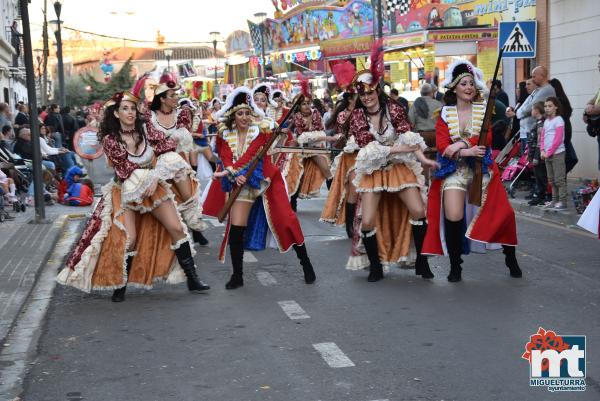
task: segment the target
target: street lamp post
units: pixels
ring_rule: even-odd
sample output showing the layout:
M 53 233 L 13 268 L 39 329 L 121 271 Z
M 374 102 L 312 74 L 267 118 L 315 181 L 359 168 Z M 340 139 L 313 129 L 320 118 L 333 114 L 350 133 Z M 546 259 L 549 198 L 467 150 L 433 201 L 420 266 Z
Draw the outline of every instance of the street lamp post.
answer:
M 262 59 L 263 63 L 262 68 L 262 78 L 266 78 L 266 61 L 265 52 L 264 29 L 264 22 L 266 19 L 267 14 L 264 12 L 258 12 L 260 13 L 255 13 L 254 16 L 256 20 L 256 22 L 259 26 L 261 37 L 261 43 Z
M 23 27 L 23 45 L 26 74 L 26 79 L 30 117 L 30 128 L 32 136 L 32 157 L 35 215 L 34 222 L 37 224 L 45 223 L 45 208 L 43 186 L 41 157 L 40 136 L 35 87 L 35 82 L 31 41 L 30 24 L 28 10 L 28 0 L 20 0 L 19 4 Z
M 38 82 L 40 94 L 40 98 L 43 98 L 42 77 L 41 64 L 42 60 L 42 56 L 43 50 L 38 48 L 37 48 L 32 51 L 34 52 L 36 56 L 37 66 Z
M 170 72 L 170 61 L 173 54 L 173 50 L 171 49 L 165 49 L 164 52 L 165 57 L 167 61 L 167 72 Z
M 57 0 L 53 3 L 57 19 L 49 22 L 53 27 L 57 43 L 58 74 L 59 86 L 59 93 L 61 107 L 66 105 L 64 85 L 64 70 L 62 50 L 61 27 L 61 23 L 64 22 L 60 20 L 60 16 L 62 7 L 62 0 Z
M 209 32 L 212 38 L 214 53 L 215 60 L 214 73 L 214 80 L 213 97 L 217 97 L 218 90 L 217 69 L 218 65 L 217 50 L 217 42 L 220 36 L 220 32 L 216 31 L 212 32 Z

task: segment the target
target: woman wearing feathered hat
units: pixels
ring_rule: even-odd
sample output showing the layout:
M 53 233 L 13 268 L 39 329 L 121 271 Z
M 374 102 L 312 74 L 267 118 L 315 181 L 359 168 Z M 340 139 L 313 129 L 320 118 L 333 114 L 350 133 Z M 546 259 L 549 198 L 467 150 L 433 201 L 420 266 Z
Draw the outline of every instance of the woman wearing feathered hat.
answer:
M 234 289 L 243 286 L 243 255 L 245 246 L 266 248 L 268 230 L 272 235 L 280 252 L 287 252 L 290 248 L 294 249 L 303 268 L 305 282 L 309 284 L 315 281 L 316 277 L 304 244 L 304 239 L 298 219 L 290 207 L 284 182 L 280 172 L 273 164 L 270 157 L 264 157 L 247 181 L 245 177 L 250 164 L 271 135 L 270 123 L 256 125 L 255 121 L 265 116 L 254 102 L 251 91 L 245 87 L 239 87 L 228 96 L 219 116 L 223 122 L 221 136 L 217 137 L 216 149 L 223 163 L 214 175 L 217 180 L 212 180 L 205 203 L 205 214 L 216 216 L 226 202 L 227 194 L 236 186 L 244 187 L 230 210 L 224 238 L 220 250 L 219 259 L 224 262 L 225 250 L 228 243 L 232 260 L 233 273 L 225 289 Z
M 412 237 L 416 250 L 416 274 L 426 278 L 433 277 L 426 258 L 421 255 L 421 248 L 426 231 L 425 206 L 426 188 L 421 164 L 434 168 L 438 165 L 424 156 L 422 151 L 427 147 L 420 135 L 410 131 L 410 126 L 403 107 L 388 98 L 379 86 L 379 80 L 383 72 L 383 49 L 381 40 L 375 43 L 371 56 L 371 69 L 356 73 L 354 87 L 359 96 L 356 107 L 350 117 L 350 134 L 354 135 L 360 150 L 356 158 L 354 184 L 360 196 L 361 224 L 361 240 L 367 255 L 362 255 L 356 242 L 347 265 L 349 269 L 363 268 L 369 265 L 370 271 L 367 281 L 374 282 L 383 279 L 383 263 L 387 265 L 406 262 L 410 259 Z
M 178 92 L 181 88 L 172 75 L 168 73 L 160 77 L 159 84 L 154 91 L 154 97 L 145 115 L 146 129 L 159 131 L 167 138 L 175 142 L 177 146 L 176 150 L 190 165 L 189 155 L 194 149 L 194 141 L 191 133 L 193 116 L 190 107 L 186 106 L 178 107 L 179 96 Z M 192 230 L 193 239 L 201 245 L 208 245 L 208 240 L 202 235 L 200 227 L 194 220 L 197 210 L 201 210 L 200 200 L 200 192 L 197 196 L 193 196 L 186 202 L 178 206 L 188 227 Z
M 326 129 L 335 129 L 337 136 L 343 138 L 343 151 L 335 157 L 332 167 L 333 180 L 321 216 L 320 221 L 336 225 L 345 225 L 348 237 L 352 239 L 356 203 L 357 197 L 356 189 L 352 183 L 354 176 L 354 165 L 359 148 L 355 141 L 354 136 L 349 134 L 349 118 L 356 105 L 358 94 L 354 90 L 351 84 L 356 72 L 354 65 L 348 61 L 344 61 L 333 66 L 333 71 L 338 87 L 345 92 L 337 96 L 339 100 L 333 113 L 326 125 Z
M 329 156 L 323 155 L 312 155 L 290 154 L 285 167 L 285 176 L 288 190 L 291 195 L 292 209 L 296 211 L 297 199 L 309 199 L 319 195 L 321 187 L 325 181 L 332 178 Z M 337 140 L 326 135 L 321 115 L 318 111 L 312 109 L 312 95 L 309 90 L 309 83 L 307 79 L 300 78 L 301 90 L 294 100 L 299 100 L 299 110 L 293 115 L 292 122 L 293 142 L 287 145 L 291 145 L 295 143 L 312 147 L 322 146 L 323 142 L 331 142 Z
M 486 249 L 498 249 L 502 245 L 505 256 L 505 261 L 512 277 L 521 277 L 522 273 L 516 260 L 515 249 L 517 242 L 515 216 L 501 182 L 498 168 L 491 158 L 490 148 L 492 132 L 480 133 L 484 117 L 486 105 L 481 99 L 481 92 L 485 87 L 482 72 L 466 60 L 459 60 L 450 65 L 446 71 L 444 85 L 447 89 L 444 98 L 445 105 L 442 109 L 436 124 L 436 146 L 441 167 L 434 173 L 428 197 L 428 207 L 427 216 L 429 224 L 423 249 L 424 253 L 434 255 L 449 255 L 451 266 L 447 281 L 456 282 L 461 280 L 462 264 L 461 255 L 470 251 L 482 252 Z M 481 207 L 469 204 L 467 194 L 473 178 L 473 162 L 475 157 L 482 158 L 483 172 L 483 194 Z M 480 134 L 488 135 L 488 147 L 477 146 Z
M 58 277 L 59 282 L 88 292 L 92 290 L 114 290 L 112 301 L 119 302 L 124 300 L 126 285 L 150 289 L 156 280 L 177 283 L 186 279 L 189 291 L 204 291 L 210 287 L 198 280 L 191 245 L 186 227 L 178 210 L 178 205 L 185 203 L 196 194 L 197 182 L 189 165 L 175 151 L 177 145 L 151 126 L 144 126 L 137 108 L 139 99 L 129 92 L 118 92 L 106 103 L 104 115 L 98 135 L 105 153 L 115 172 L 115 179 L 103 187 L 103 195 L 67 264 Z

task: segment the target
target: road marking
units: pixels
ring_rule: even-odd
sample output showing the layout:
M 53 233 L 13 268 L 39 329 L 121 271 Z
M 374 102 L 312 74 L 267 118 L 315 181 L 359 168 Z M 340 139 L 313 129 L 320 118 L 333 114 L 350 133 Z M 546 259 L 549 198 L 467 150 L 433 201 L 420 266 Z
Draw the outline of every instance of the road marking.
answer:
M 298 303 L 292 300 L 288 300 L 286 301 L 279 301 L 278 303 L 279 305 L 291 320 L 307 319 L 311 317 L 302 309 Z
M 339 348 L 335 343 L 331 342 L 321 343 L 313 344 L 313 347 L 320 353 L 322 357 L 329 366 L 333 368 L 351 367 L 356 366 Z
M 275 278 L 268 272 L 264 271 L 257 271 L 256 274 L 259 281 L 263 286 L 272 286 L 277 284 L 277 282 Z
M 243 261 L 247 263 L 253 263 L 258 262 L 257 258 L 249 251 L 245 251 L 243 257 Z

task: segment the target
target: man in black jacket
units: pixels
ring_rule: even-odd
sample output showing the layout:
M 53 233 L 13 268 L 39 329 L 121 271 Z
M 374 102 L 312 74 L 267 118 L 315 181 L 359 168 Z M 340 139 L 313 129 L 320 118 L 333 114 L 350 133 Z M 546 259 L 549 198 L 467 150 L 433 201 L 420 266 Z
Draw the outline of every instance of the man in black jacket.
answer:
M 70 113 L 70 106 L 66 106 L 62 108 L 61 113 L 64 130 L 63 135 L 64 133 L 64 138 L 66 142 L 63 145 L 70 150 L 73 150 L 72 142 L 74 134 L 79 128 L 77 121 Z
M 60 107 L 56 104 L 52 104 L 44 122 L 46 125 L 54 127 L 54 132 L 60 133 L 60 135 L 56 135 L 55 140 L 55 146 L 59 148 L 63 147 L 65 142 L 65 129 L 64 129 L 62 117 L 60 113 Z

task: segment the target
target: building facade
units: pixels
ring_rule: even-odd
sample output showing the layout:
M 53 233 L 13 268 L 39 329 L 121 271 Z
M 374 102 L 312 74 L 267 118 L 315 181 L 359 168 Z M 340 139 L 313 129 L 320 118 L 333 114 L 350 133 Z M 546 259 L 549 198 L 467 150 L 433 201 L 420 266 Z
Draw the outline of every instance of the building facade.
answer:
M 598 148 L 596 139 L 588 136 L 582 118 L 583 110 L 587 102 L 594 96 L 600 88 L 600 73 L 599 69 L 600 55 L 600 23 L 600 2 L 596 0 L 578 0 L 575 8 L 572 0 L 549 0 L 547 5 L 549 18 L 548 31 L 550 76 L 560 80 L 573 108 L 573 114 L 571 118 L 573 129 L 573 137 L 572 142 L 579 158 L 579 162 L 570 175 L 574 177 L 582 177 L 593 178 L 599 176 L 598 163 Z
M 18 18 L 18 0 L 0 0 L 0 101 L 9 104 L 14 111 L 17 102 L 27 100 L 25 80 L 25 72 L 22 53 L 20 29 Z

